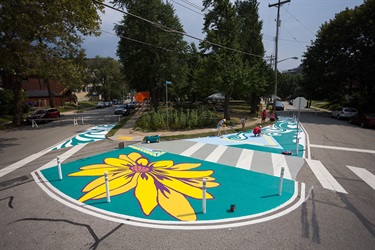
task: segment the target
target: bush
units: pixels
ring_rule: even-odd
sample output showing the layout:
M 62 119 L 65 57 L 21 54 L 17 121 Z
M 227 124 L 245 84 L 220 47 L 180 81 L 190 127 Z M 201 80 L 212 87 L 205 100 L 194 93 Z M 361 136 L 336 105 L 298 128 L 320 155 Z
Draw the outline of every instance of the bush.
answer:
M 172 109 L 168 110 L 168 124 L 170 130 L 186 130 L 200 128 L 211 127 L 215 127 L 218 119 L 216 112 L 213 112 L 204 107 L 200 107 L 197 109 L 185 109 L 174 110 Z M 136 126 L 146 131 L 150 131 L 167 130 L 167 114 L 166 110 L 159 110 L 159 112 L 151 111 L 142 115 L 136 122 Z

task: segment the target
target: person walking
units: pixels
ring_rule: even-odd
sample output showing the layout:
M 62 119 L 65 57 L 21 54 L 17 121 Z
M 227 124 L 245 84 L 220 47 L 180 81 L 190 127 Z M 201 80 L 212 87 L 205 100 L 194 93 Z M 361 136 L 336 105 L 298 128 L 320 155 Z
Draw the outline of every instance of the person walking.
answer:
M 275 115 L 273 110 L 271 110 L 270 115 L 270 125 L 272 128 L 275 121 Z
M 265 108 L 262 113 L 261 122 L 261 123 L 263 126 L 266 120 L 267 115 L 267 111 Z
M 247 117 L 241 119 L 242 131 L 245 131 L 245 125 L 247 121 Z
M 221 130 L 223 126 L 224 128 L 226 121 L 226 119 L 224 118 L 220 120 L 217 125 L 218 132 L 218 136 L 221 136 Z

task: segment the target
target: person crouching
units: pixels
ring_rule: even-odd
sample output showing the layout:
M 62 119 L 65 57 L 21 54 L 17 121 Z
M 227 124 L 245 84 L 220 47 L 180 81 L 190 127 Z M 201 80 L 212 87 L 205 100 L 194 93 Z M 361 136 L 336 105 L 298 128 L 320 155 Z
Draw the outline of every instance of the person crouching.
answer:
M 254 136 L 257 137 L 261 136 L 262 131 L 261 126 L 256 126 L 253 130 Z

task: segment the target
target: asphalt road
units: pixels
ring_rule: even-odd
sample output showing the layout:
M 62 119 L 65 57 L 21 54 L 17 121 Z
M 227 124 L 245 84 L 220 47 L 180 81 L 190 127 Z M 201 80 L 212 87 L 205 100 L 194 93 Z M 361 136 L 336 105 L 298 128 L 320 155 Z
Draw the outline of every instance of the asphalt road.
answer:
M 319 160 L 346 191 L 346 194 L 325 189 L 306 163 L 297 176 L 297 180 L 306 183 L 307 188 L 314 186 L 313 192 L 308 201 L 292 212 L 276 219 L 257 224 L 227 229 L 203 230 L 166 230 L 137 227 L 105 220 L 82 213 L 51 198 L 32 179 L 29 173 L 70 149 L 63 149 L 46 154 L 24 166 L 0 178 L 0 249 L 7 249 L 182 249 L 357 249 L 372 249 L 375 244 L 375 191 L 346 166 L 352 166 L 365 169 L 375 175 L 375 154 L 370 152 L 375 150 L 374 140 L 375 130 L 365 129 L 351 125 L 344 121 L 338 121 L 320 113 L 302 112 L 299 118 L 309 137 L 311 159 Z M 61 120 L 41 125 L 38 129 L 27 127 L 13 131 L 1 131 L 0 164 L 1 169 L 30 155 L 35 154 L 73 135 L 96 125 L 115 122 L 117 118 L 108 109 L 96 110 L 75 116 L 92 117 L 84 120 L 84 125 L 73 126 L 72 116 L 64 116 Z M 118 142 L 105 140 L 89 144 L 67 160 L 71 161 L 118 148 Z M 292 112 L 279 112 L 285 114 L 292 115 Z

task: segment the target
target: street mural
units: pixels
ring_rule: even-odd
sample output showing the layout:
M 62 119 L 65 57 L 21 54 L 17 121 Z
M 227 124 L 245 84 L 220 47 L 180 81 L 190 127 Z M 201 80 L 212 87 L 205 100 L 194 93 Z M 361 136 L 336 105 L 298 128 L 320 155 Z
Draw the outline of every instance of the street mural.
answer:
M 106 139 L 105 135 L 116 125 L 110 124 L 108 125 L 101 125 L 93 127 L 89 129 L 83 133 L 81 133 L 66 141 L 58 145 L 51 149 L 51 150 L 55 150 L 74 146 L 81 144 L 86 144 L 88 143 Z
M 191 141 L 215 144 L 216 145 L 222 145 L 247 149 L 280 154 L 283 152 L 290 152 L 294 156 L 303 157 L 304 149 L 304 142 L 302 130 L 298 128 L 300 138 L 298 144 L 299 151 L 297 156 L 296 150 L 297 148 L 296 140 L 297 130 L 297 123 L 295 119 L 287 117 L 279 117 L 279 120 L 272 126 L 262 127 L 262 136 L 256 138 L 251 129 L 250 130 L 233 134 L 228 134 L 218 137 L 209 137 L 186 139 Z
M 180 222 L 206 220 L 213 221 L 231 218 L 250 216 L 272 210 L 295 198 L 296 187 L 294 181 L 285 179 L 283 185 L 283 193 L 278 195 L 279 178 L 277 177 L 251 171 L 165 152 L 157 153 L 135 147 L 129 146 L 123 149 L 119 149 L 71 162 L 62 165 L 63 179 L 59 180 L 57 166 L 39 170 L 39 173 L 46 182 L 60 194 L 66 195 L 79 203 L 105 211 L 129 217 L 160 221 L 171 221 Z M 203 178 L 206 178 L 206 187 L 207 213 L 202 213 L 202 193 Z M 106 203 L 106 189 L 104 172 L 108 173 L 109 192 L 112 200 Z M 228 210 L 232 204 L 236 204 L 236 213 L 232 213 Z

